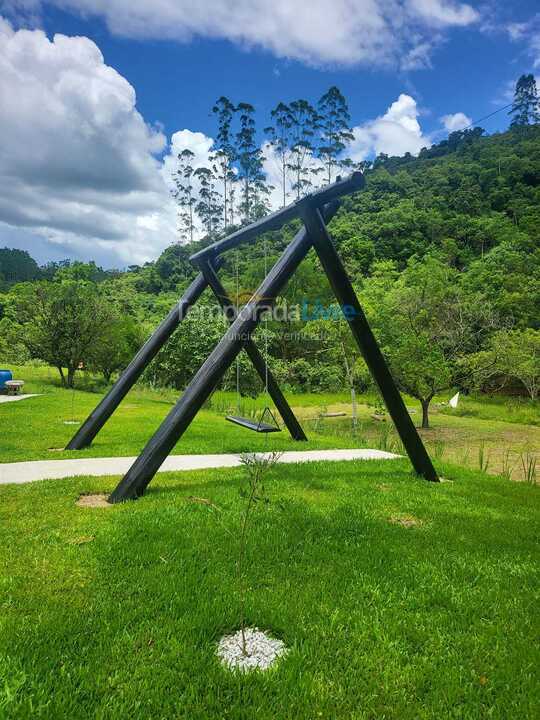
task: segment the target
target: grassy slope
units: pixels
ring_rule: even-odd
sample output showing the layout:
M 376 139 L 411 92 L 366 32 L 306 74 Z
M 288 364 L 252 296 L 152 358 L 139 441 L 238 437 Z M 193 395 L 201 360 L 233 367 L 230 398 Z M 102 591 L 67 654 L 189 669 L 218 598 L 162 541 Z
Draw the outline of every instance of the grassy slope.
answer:
M 241 470 L 160 475 L 143 500 L 107 509 L 80 509 L 74 504 L 79 492 L 110 491 L 116 479 L 81 479 L 0 487 L 0 712 L 2 718 L 201 718 L 411 718 L 537 718 L 540 657 L 534 638 L 538 630 L 538 488 L 445 466 L 444 474 L 455 481 L 435 486 L 410 477 L 405 461 L 278 467 L 270 487 L 271 505 L 257 509 L 250 549 L 252 586 L 248 620 L 284 639 L 293 650 L 274 672 L 261 676 L 233 677 L 220 668 L 213 654 L 219 636 L 238 627 L 234 561 L 239 520 L 238 492 Z M 220 523 L 208 507 L 187 501 L 190 496 L 208 497 L 223 510 Z M 407 528 L 387 522 L 391 516 L 414 516 L 423 525 Z

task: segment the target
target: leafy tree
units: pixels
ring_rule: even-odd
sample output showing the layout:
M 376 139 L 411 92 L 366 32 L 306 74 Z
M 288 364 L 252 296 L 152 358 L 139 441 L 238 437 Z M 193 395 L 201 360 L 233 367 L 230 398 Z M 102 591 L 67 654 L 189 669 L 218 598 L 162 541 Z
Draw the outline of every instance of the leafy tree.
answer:
M 509 114 L 512 116 L 511 127 L 521 127 L 540 122 L 540 104 L 535 77 L 531 73 L 520 77 L 516 83 L 513 104 Z
M 290 130 L 291 138 L 291 145 L 289 158 L 287 166 L 292 175 L 292 188 L 297 200 L 311 189 L 313 181 L 321 169 L 313 164 L 314 148 L 314 140 L 317 129 L 318 116 L 314 107 L 307 100 L 299 99 L 290 103 L 289 108 L 291 126 Z
M 88 368 L 101 373 L 106 382 L 110 381 L 113 373 L 123 370 L 129 363 L 141 345 L 144 338 L 139 326 L 134 319 L 117 315 L 111 315 L 102 329 L 98 339 L 92 344 L 88 357 Z
M 462 371 L 459 360 L 464 356 L 480 350 L 492 331 L 498 327 L 497 317 L 487 303 L 479 304 L 477 297 L 465 295 L 461 290 L 458 273 L 436 258 L 427 256 L 423 261 L 412 259 L 405 271 L 394 279 L 395 269 L 390 265 L 384 267 L 385 274 L 376 276 L 373 281 L 367 283 L 364 292 L 369 313 L 397 382 L 401 389 L 419 400 L 422 408 L 422 427 L 429 428 L 429 405 L 436 394 L 451 387 Z
M 194 227 L 194 213 L 195 197 L 193 183 L 194 170 L 192 163 L 195 156 L 193 152 L 186 148 L 179 153 L 177 157 L 177 171 L 173 174 L 174 188 L 172 193 L 178 205 L 178 231 L 181 237 L 188 240 L 189 242 L 193 242 Z
M 102 268 L 96 265 L 94 261 L 87 262 L 75 261 L 70 261 L 60 264 L 54 275 L 54 279 L 58 281 L 68 280 L 92 282 L 97 283 L 102 281 L 113 274 L 111 271 L 106 271 Z
M 3 284 L 7 286 L 17 282 L 22 282 L 35 279 L 39 276 L 39 267 L 33 258 L 25 251 L 17 249 L 10 249 L 6 247 L 0 249 L 0 285 Z
M 193 175 L 199 183 L 199 198 L 195 208 L 200 219 L 211 239 L 217 230 L 219 222 L 222 212 L 219 193 L 216 191 L 215 186 L 216 179 L 211 168 L 201 167 L 195 170 Z
M 508 375 L 520 381 L 524 385 L 532 401 L 537 399 L 540 388 L 540 330 L 528 329 L 497 333 L 494 337 L 491 344 L 499 358 L 503 359 L 503 367 Z
M 326 183 L 331 183 L 336 168 L 340 166 L 340 158 L 348 143 L 354 139 L 350 126 L 350 116 L 346 99 L 336 86 L 332 86 L 320 99 L 318 103 L 318 127 L 320 134 L 319 156 L 326 168 Z
M 290 108 L 282 102 L 279 102 L 277 106 L 271 111 L 271 115 L 274 125 L 265 128 L 264 131 L 269 137 L 269 144 L 273 149 L 278 159 L 280 172 L 280 178 L 282 198 L 282 206 L 286 206 L 287 196 L 287 172 L 291 150 L 291 132 L 293 125 L 293 119 Z
M 524 330 L 503 330 L 495 333 L 491 339 L 487 350 L 472 355 L 467 358 L 467 363 L 473 370 L 476 387 L 481 387 L 489 381 L 499 380 L 503 386 L 510 379 L 517 380 L 523 385 L 533 402 L 538 398 L 540 387 L 540 331 L 528 328 Z
M 187 316 L 163 349 L 159 352 L 154 361 L 145 372 L 145 378 L 154 384 L 162 386 L 170 386 L 180 390 L 186 386 L 195 372 L 202 364 L 226 331 L 228 324 L 224 317 L 218 312 L 214 311 L 214 302 L 210 305 L 200 302 Z
M 196 272 L 194 267 L 189 258 L 194 249 L 190 245 L 176 244 L 165 249 L 155 263 L 155 270 L 160 280 L 160 289 L 171 290 L 176 290 L 192 280 Z
M 474 293 L 495 308 L 500 316 L 520 328 L 529 326 L 538 329 L 540 322 L 538 311 L 540 304 L 540 249 L 526 242 L 522 248 L 504 240 L 484 255 L 484 259 L 472 261 L 462 280 L 464 288 L 470 293 Z
M 213 164 L 214 171 L 222 183 L 223 210 L 223 227 L 234 224 L 234 184 L 236 180 L 236 175 L 234 171 L 234 164 L 237 154 L 231 126 L 236 110 L 232 102 L 225 96 L 221 96 L 216 102 L 212 109 L 212 113 L 217 117 L 218 127 L 215 145 L 216 149 L 210 158 Z
M 358 420 L 357 393 L 357 387 L 365 388 L 368 375 L 367 368 L 339 305 L 333 305 L 321 307 L 323 316 L 308 322 L 305 328 L 304 336 L 311 339 L 313 343 L 312 347 L 305 348 L 304 356 L 316 361 L 318 366 L 340 368 L 338 388 L 346 386 L 349 390 L 351 398 L 352 418 L 353 427 L 356 428 Z
M 349 274 L 354 279 L 359 278 L 368 274 L 376 255 L 375 244 L 367 235 L 361 216 L 355 213 L 343 211 L 332 221 L 332 237 L 336 244 Z
M 60 261 L 48 261 L 45 265 L 41 266 L 39 275 L 40 279 L 45 280 L 53 280 L 60 269 L 69 267 L 71 265 L 71 261 L 68 259 Z
M 244 222 L 248 223 L 260 217 L 265 213 L 267 208 L 265 198 L 268 193 L 263 170 L 263 154 L 256 142 L 256 132 L 254 116 L 255 108 L 247 103 L 240 103 L 238 107 L 240 128 L 236 136 L 237 155 L 239 167 L 239 181 L 242 186 L 242 199 L 240 203 L 240 208 Z
M 8 312 L 14 339 L 26 347 L 30 357 L 42 360 L 57 368 L 64 387 L 73 387 L 75 374 L 80 365 L 88 363 L 95 345 L 99 343 L 110 320 L 110 310 L 102 299 L 95 284 L 81 281 L 48 282 L 43 281 L 35 283 L 23 283 L 16 286 L 10 294 Z M 67 368 L 67 376 L 63 371 Z

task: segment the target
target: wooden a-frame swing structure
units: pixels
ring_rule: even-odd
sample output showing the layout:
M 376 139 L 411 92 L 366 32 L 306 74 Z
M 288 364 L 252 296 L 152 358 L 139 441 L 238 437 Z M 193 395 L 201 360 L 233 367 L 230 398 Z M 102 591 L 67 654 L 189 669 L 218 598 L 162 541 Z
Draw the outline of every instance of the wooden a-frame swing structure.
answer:
M 300 441 L 308 439 L 253 340 L 252 335 L 267 310 L 271 308 L 310 249 L 314 248 L 365 361 L 377 385 L 415 471 L 427 480 L 437 482 L 438 477 L 430 458 L 411 419 L 365 316 L 345 269 L 329 235 L 326 224 L 335 214 L 339 206 L 339 198 L 362 188 L 365 182 L 362 173 L 354 173 L 347 178 L 326 186 L 207 247 L 189 258 L 201 270 L 178 303 L 141 348 L 110 390 L 82 425 L 67 446 L 67 450 L 77 450 L 89 446 L 144 370 L 176 329 L 207 287 L 213 291 L 231 324 L 224 336 L 196 373 L 182 395 L 109 498 L 109 502 L 116 503 L 141 496 L 157 471 L 242 349 L 246 351 L 293 439 Z M 243 308 L 237 312 L 217 276 L 222 253 L 244 244 L 254 242 L 261 233 L 277 229 L 295 218 L 301 218 L 303 226 L 268 273 L 257 290 Z M 231 422 L 248 427 L 249 423 L 245 418 L 230 417 Z

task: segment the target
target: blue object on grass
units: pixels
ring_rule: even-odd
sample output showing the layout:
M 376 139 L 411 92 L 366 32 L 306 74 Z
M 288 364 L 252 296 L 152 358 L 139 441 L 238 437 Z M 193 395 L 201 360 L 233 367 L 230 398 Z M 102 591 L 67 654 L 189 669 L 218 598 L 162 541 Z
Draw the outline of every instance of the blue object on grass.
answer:
M 9 381 L 13 379 L 12 371 L 4 369 L 0 369 L 0 390 L 4 390 L 5 388 L 5 381 Z

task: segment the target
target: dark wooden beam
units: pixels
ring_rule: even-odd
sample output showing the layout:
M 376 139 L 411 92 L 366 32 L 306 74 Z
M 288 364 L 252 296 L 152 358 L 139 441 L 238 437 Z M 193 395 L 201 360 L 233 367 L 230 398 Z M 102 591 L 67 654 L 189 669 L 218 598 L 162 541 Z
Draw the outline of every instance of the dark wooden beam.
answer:
M 306 441 L 307 437 L 299 423 L 273 375 L 267 367 L 267 363 L 256 346 L 252 339 L 246 342 L 244 348 L 255 368 L 264 386 L 266 387 L 292 438 L 298 441 Z M 232 323 L 236 317 L 236 310 L 212 265 L 206 262 L 200 262 L 201 271 L 222 307 L 227 318 Z
M 435 482 L 439 481 L 436 471 L 407 410 L 376 340 L 339 256 L 333 244 L 320 211 L 315 207 L 304 206 L 303 219 L 307 230 L 337 299 L 342 309 L 366 363 L 379 389 L 407 453 L 416 472 L 427 480 Z
M 261 234 L 269 231 L 278 229 L 288 222 L 301 216 L 302 210 L 306 205 L 311 204 L 317 207 L 321 207 L 345 195 L 363 188 L 365 184 L 363 173 L 355 172 L 343 180 L 339 180 L 316 191 L 298 201 L 287 206 L 241 229 L 220 241 L 213 244 L 191 256 L 190 260 L 197 264 L 201 261 L 214 258 L 228 250 L 251 241 Z
M 196 302 L 207 286 L 207 282 L 201 272 L 190 285 L 180 300 L 140 349 L 109 391 L 80 427 L 67 445 L 65 450 L 78 450 L 89 446 L 151 361 L 171 336 L 185 317 L 190 307 Z
M 116 503 L 141 496 L 159 468 L 217 385 L 259 323 L 265 310 L 273 304 L 311 247 L 312 242 L 306 229 L 302 228 L 282 254 L 251 299 L 241 310 L 227 332 L 197 372 L 180 398 L 111 495 L 108 502 Z M 337 210 L 337 202 L 325 211 L 325 219 L 332 217 Z

